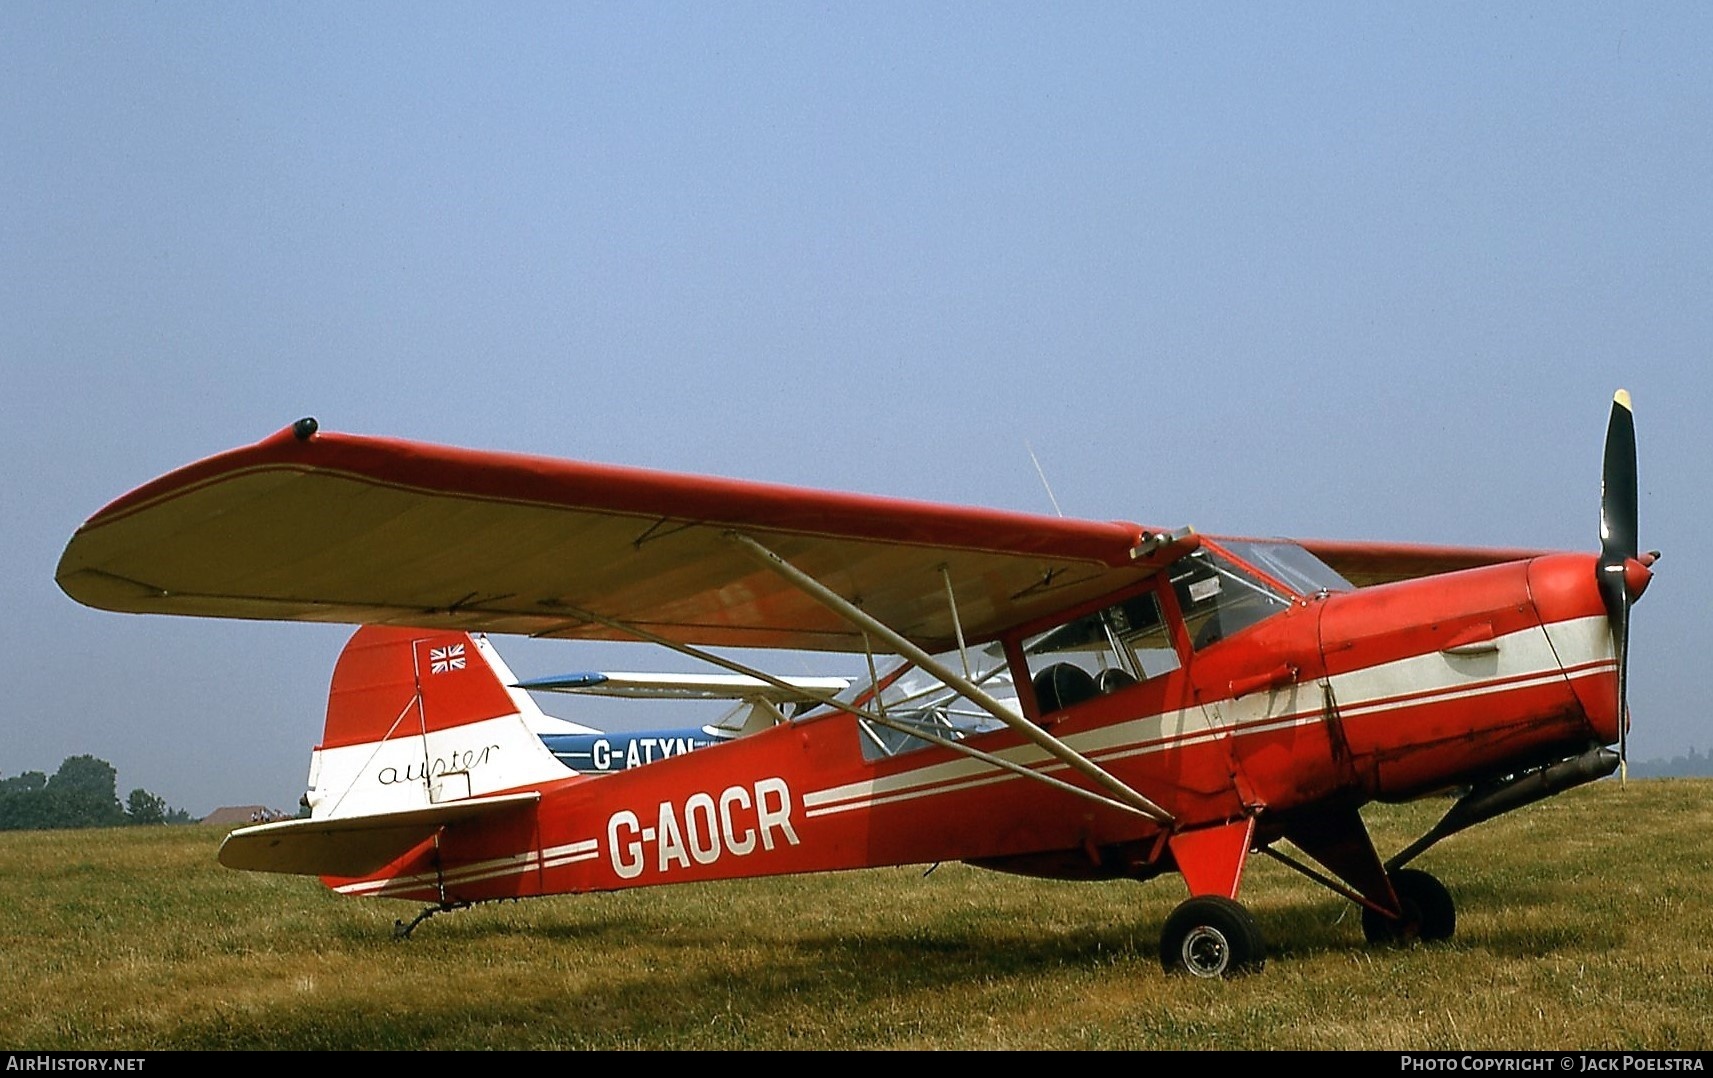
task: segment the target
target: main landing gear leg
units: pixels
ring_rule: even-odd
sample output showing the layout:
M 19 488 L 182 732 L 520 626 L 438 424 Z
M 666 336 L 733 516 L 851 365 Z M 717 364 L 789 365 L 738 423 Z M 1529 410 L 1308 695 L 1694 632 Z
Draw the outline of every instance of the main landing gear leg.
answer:
M 1165 971 L 1205 978 L 1218 978 L 1259 971 L 1265 964 L 1265 942 L 1254 916 L 1234 898 L 1255 831 L 1252 817 L 1213 827 L 1176 833 L 1168 840 L 1172 857 L 1194 895 L 1174 909 L 1161 932 L 1160 957 Z
M 393 935 L 394 940 L 408 939 L 417 926 L 434 914 L 467 908 L 472 904 L 466 901 L 458 902 L 443 902 L 437 905 L 425 907 L 414 919 L 407 924 L 401 920 L 395 920 Z
M 1416 940 L 1435 941 L 1450 938 L 1455 930 L 1455 906 L 1447 890 L 1434 876 L 1420 870 L 1383 866 L 1360 817 L 1354 809 L 1336 809 L 1289 820 L 1283 835 L 1333 873 L 1350 891 L 1269 849 L 1274 857 L 1361 904 L 1364 935 L 1370 944 L 1397 944 Z

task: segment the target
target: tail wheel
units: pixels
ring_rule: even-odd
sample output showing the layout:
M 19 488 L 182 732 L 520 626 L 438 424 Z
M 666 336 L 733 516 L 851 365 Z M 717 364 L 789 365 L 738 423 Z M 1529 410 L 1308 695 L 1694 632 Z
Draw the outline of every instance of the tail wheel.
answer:
M 1397 944 L 1415 940 L 1434 941 L 1449 939 L 1454 934 L 1456 920 L 1455 905 L 1449 892 L 1437 878 L 1427 872 L 1411 869 L 1401 869 L 1391 874 L 1391 882 L 1402 906 L 1402 918 L 1389 917 L 1364 907 L 1362 919 L 1365 936 L 1370 944 Z
M 1205 978 L 1219 978 L 1260 971 L 1265 961 L 1265 945 L 1256 921 L 1242 904 L 1222 896 L 1198 896 L 1181 903 L 1167 920 L 1161 935 L 1160 958 L 1167 973 L 1182 973 Z

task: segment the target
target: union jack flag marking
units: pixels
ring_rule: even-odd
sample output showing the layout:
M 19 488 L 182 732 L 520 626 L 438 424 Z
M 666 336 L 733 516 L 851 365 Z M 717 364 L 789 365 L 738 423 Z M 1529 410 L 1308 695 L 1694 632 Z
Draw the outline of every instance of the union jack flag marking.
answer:
M 439 674 L 465 669 L 466 664 L 465 645 L 461 643 L 440 648 L 432 648 L 430 652 L 431 674 Z

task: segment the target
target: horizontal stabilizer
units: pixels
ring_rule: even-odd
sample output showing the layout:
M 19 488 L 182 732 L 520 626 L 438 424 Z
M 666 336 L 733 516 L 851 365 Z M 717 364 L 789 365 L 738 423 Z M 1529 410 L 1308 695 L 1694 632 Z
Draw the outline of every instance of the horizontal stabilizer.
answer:
M 754 677 L 732 674 L 612 673 L 589 672 L 546 677 L 517 682 L 518 687 L 531 690 L 632 698 L 698 700 L 766 700 L 773 703 L 813 702 L 846 690 L 851 682 L 843 677 L 797 677 L 780 679 L 792 687 L 788 690 Z
M 229 833 L 219 849 L 218 860 L 226 867 L 245 870 L 351 878 L 367 875 L 390 863 L 445 825 L 487 815 L 522 810 L 539 802 L 540 792 L 532 792 L 475 798 L 395 812 L 333 819 L 299 819 L 242 828 Z

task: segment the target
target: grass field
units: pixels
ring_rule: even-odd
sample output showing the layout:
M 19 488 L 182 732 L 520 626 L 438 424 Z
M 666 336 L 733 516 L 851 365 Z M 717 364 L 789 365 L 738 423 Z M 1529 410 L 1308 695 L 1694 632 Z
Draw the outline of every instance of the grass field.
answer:
M 1455 836 L 1417 863 L 1442 877 L 1458 902 L 1458 934 L 1448 944 L 1369 950 L 1353 907 L 1270 860 L 1254 859 L 1243 892 L 1269 941 L 1269 965 L 1260 975 L 1212 984 L 1163 975 L 1156 954 L 1159 926 L 1184 893 L 1181 882 L 1075 884 L 1027 880 L 950 865 L 655 889 L 484 906 L 430 919 L 406 942 L 391 939 L 393 919 L 414 914 L 414 904 L 334 897 L 311 879 L 232 873 L 213 862 L 221 832 L 199 827 L 0 834 L 0 938 L 9 973 L 0 989 L 0 1047 L 15 1049 L 1479 1049 L 1713 1049 L 1713 780 L 1604 781 Z M 1379 847 L 1395 850 L 1437 818 L 1442 801 L 1369 810 Z

